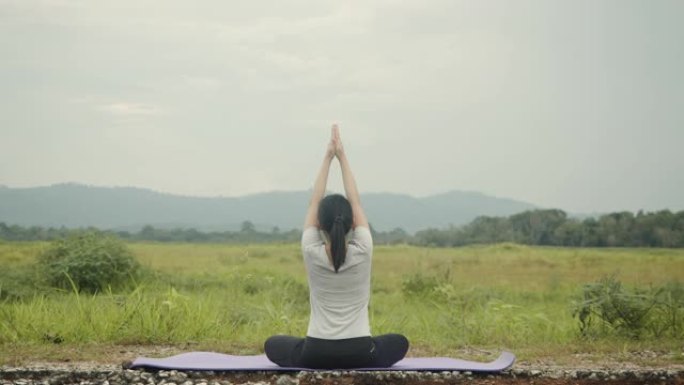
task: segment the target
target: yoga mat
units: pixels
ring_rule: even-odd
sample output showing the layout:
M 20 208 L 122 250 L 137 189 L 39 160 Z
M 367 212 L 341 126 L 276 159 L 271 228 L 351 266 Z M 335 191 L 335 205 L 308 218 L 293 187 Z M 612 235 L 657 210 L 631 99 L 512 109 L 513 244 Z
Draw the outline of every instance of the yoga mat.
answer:
M 155 358 L 139 357 L 131 363 L 130 368 L 147 368 L 176 370 L 247 371 L 313 371 L 314 369 L 290 367 L 281 367 L 269 361 L 265 355 L 238 356 L 209 352 L 190 352 L 164 358 Z M 443 357 L 411 358 L 405 358 L 390 368 L 373 368 L 339 369 L 343 370 L 372 371 L 376 370 L 385 371 L 389 370 L 396 371 L 460 371 L 483 372 L 496 372 L 504 370 L 512 366 L 515 361 L 515 355 L 509 352 L 504 352 L 495 360 L 487 363 Z

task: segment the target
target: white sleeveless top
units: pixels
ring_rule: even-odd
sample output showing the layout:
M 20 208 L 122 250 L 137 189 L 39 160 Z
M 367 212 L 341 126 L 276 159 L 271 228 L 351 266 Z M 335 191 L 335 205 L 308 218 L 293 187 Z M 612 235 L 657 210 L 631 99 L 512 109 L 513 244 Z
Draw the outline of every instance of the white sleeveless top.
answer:
M 368 307 L 370 296 L 370 281 L 372 252 L 373 246 L 371 233 L 368 227 L 357 226 L 351 233 L 345 260 L 336 274 L 326 252 L 324 242 L 318 227 L 309 227 L 304 230 L 302 237 L 302 250 L 308 276 L 310 295 L 310 317 L 307 336 L 317 338 L 334 340 L 370 336 L 370 328 L 368 314 Z

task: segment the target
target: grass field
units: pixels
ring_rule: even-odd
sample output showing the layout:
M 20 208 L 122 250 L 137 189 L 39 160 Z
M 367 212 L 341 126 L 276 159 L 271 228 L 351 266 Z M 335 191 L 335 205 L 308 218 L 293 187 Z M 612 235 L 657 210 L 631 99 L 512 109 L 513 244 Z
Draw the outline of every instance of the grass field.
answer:
M 375 246 L 371 306 L 372 333 L 401 332 L 411 340 L 410 355 L 428 354 L 449 355 L 470 351 L 507 349 L 515 351 L 522 360 L 551 359 L 562 361 L 578 353 L 624 355 L 643 350 L 666 353 L 663 363 L 684 361 L 682 334 L 636 339 L 607 330 L 590 338 L 582 337 L 572 311 L 574 302 L 580 299 L 583 285 L 613 274 L 626 286 L 646 288 L 676 281 L 684 283 L 684 250 L 648 249 L 590 249 L 530 247 L 509 244 L 444 249 L 397 246 Z M 133 290 L 121 293 L 81 294 L 73 292 L 42 291 L 26 294 L 31 288 L 11 280 L 12 272 L 28 269 L 46 243 L 0 243 L 0 290 L 24 290 L 24 299 L 0 302 L 0 364 L 32 359 L 81 358 L 85 354 L 114 346 L 135 345 L 168 345 L 195 350 L 209 349 L 237 353 L 260 353 L 264 339 L 273 334 L 305 335 L 308 318 L 308 293 L 304 267 L 298 245 L 231 245 L 134 243 L 129 245 L 140 262 L 152 271 Z

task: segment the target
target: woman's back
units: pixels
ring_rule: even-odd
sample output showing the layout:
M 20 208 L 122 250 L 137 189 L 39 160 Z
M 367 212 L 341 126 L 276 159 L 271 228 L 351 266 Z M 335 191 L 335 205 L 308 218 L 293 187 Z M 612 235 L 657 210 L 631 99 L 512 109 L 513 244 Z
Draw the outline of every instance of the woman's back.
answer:
M 333 126 L 331 139 L 316 179 L 304 222 L 302 238 L 302 249 L 308 277 L 310 296 L 310 320 L 306 338 L 284 335 L 275 335 L 266 340 L 263 348 L 268 358 L 279 365 L 289 367 L 334 368 L 389 367 L 403 358 L 408 349 L 408 340 L 401 334 L 387 334 L 371 337 L 368 310 L 370 295 L 371 262 L 373 249 L 370 227 L 360 201 L 360 196 L 341 142 L 338 128 Z M 346 197 L 338 194 L 325 196 L 325 192 L 330 165 L 335 157 L 339 160 Z
M 324 339 L 340 339 L 370 336 L 370 330 L 368 318 L 368 306 L 370 295 L 370 282 L 372 251 L 372 239 L 370 231 L 367 227 L 358 226 L 352 231 L 344 263 L 336 273 L 327 254 L 323 239 L 317 227 L 309 227 L 302 234 L 302 249 L 307 271 L 310 293 L 310 302 L 311 312 L 307 336 Z

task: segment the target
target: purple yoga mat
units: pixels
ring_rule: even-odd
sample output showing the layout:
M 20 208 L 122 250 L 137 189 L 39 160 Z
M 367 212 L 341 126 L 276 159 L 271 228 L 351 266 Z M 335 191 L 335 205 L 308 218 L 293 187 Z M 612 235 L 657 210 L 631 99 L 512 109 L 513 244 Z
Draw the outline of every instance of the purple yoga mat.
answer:
M 265 355 L 238 356 L 209 352 L 191 352 L 164 358 L 154 358 L 140 357 L 133 361 L 131 368 L 145 368 L 187 370 L 240 371 L 312 371 L 312 369 L 291 367 L 281 367 L 269 361 Z M 515 361 L 515 355 L 509 352 L 503 352 L 495 361 L 485 363 L 444 357 L 412 358 L 405 358 L 390 368 L 370 368 L 346 369 L 347 370 L 370 371 L 376 370 L 411 371 L 461 371 L 484 372 L 496 372 L 504 370 L 512 366 Z

